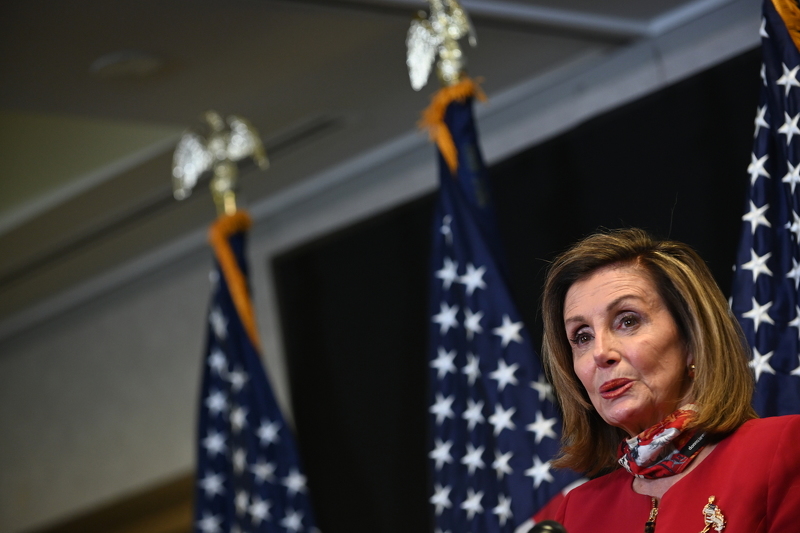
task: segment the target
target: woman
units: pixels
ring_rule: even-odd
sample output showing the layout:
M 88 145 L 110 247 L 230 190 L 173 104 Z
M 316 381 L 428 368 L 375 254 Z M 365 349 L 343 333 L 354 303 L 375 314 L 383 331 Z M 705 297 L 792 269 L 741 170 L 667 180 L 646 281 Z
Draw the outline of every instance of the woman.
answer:
M 655 240 L 641 230 L 631 229 L 590 236 L 559 257 L 549 269 L 543 296 L 544 344 L 542 357 L 563 409 L 563 451 L 555 466 L 568 467 L 591 476 L 603 475 L 569 492 L 557 516 L 569 533 L 642 532 L 696 533 L 709 530 L 739 533 L 800 531 L 800 415 L 758 420 L 750 405 L 753 383 L 740 330 L 704 261 L 685 244 Z

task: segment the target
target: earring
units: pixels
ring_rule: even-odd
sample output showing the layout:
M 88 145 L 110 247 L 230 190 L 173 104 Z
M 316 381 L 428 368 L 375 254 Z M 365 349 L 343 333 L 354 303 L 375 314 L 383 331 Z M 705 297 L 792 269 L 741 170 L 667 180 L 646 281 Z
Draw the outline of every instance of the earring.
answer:
M 688 373 L 690 378 L 694 378 L 695 372 L 696 367 L 695 364 L 690 364 L 689 367 L 689 371 Z

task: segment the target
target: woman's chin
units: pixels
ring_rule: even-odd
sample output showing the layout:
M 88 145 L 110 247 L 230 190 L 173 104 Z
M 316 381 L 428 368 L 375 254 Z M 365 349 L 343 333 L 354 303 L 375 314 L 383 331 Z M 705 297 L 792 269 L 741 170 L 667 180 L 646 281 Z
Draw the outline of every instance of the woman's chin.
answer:
M 600 412 L 602 418 L 610 425 L 622 429 L 632 436 L 636 435 L 660 421 L 659 417 L 650 412 L 644 412 L 640 407 L 627 402 L 621 402 L 607 410 Z

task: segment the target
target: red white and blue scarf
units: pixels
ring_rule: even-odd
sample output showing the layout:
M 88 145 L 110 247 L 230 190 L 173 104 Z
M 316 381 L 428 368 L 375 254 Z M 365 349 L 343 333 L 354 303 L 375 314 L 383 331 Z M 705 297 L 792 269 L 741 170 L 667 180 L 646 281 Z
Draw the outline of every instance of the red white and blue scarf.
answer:
M 695 404 L 686 404 L 657 424 L 647 429 L 638 435 L 622 441 L 619 451 L 619 464 L 635 476 L 649 479 L 667 477 L 682 472 L 705 446 L 707 436 L 706 432 L 684 431 L 696 409 Z

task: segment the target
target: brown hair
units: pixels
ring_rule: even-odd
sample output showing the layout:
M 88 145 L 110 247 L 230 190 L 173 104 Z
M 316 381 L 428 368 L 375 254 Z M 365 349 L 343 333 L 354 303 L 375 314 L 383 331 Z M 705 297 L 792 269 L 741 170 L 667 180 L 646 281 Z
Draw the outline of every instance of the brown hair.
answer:
M 698 409 L 690 426 L 721 435 L 731 432 L 747 420 L 758 416 L 750 405 L 754 384 L 748 365 L 748 352 L 743 335 L 708 267 L 695 251 L 683 243 L 655 239 L 641 229 L 622 229 L 588 236 L 558 257 L 551 266 L 546 278 L 542 302 L 544 333 L 542 355 L 546 371 L 559 399 L 563 413 L 562 454 L 553 464 L 591 475 L 616 467 L 616 451 L 622 439 L 628 437 L 623 430 L 608 425 L 594 409 L 585 390 L 573 370 L 572 352 L 564 325 L 564 301 L 571 285 L 589 276 L 599 268 L 614 264 L 630 264 L 642 268 L 651 278 L 676 323 L 696 367 L 690 393 Z

